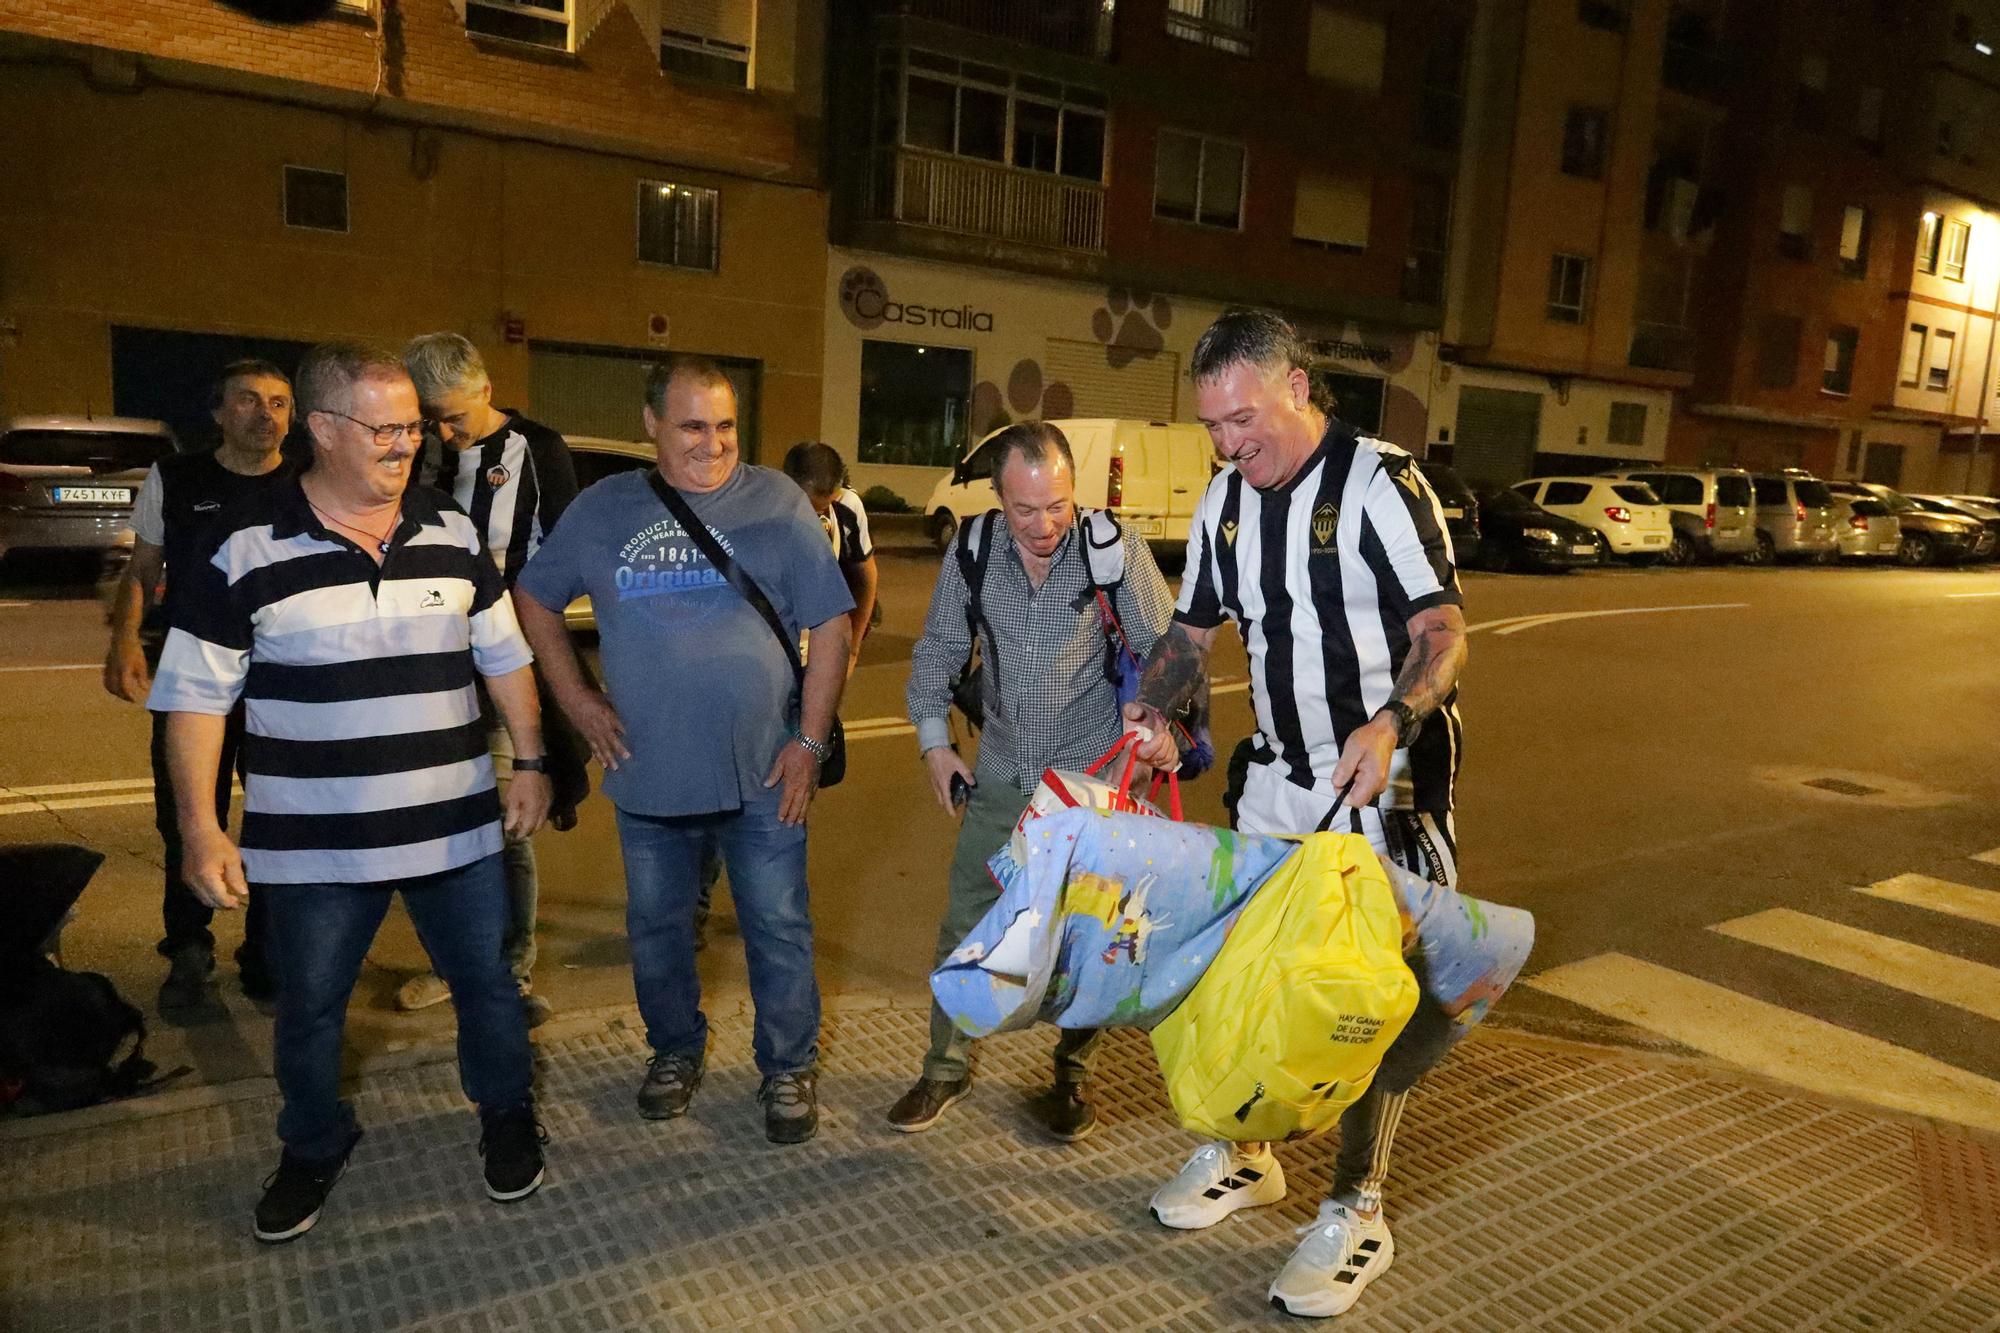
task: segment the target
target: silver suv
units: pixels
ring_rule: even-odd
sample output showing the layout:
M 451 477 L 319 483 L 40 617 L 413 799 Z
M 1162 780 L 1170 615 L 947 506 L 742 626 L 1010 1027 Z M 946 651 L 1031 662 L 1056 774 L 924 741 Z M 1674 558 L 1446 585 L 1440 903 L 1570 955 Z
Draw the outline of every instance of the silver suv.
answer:
M 1824 482 L 1801 470 L 1787 470 L 1780 473 L 1759 473 L 1751 478 L 1756 500 L 1757 550 L 1751 559 L 1763 565 L 1786 556 L 1828 561 L 1838 554 L 1838 539 L 1834 518 L 1834 497 Z
M 1642 467 L 1609 471 L 1602 475 L 1646 483 L 1672 512 L 1673 540 L 1666 557 L 1668 564 L 1690 564 L 1696 560 L 1735 557 L 1755 558 L 1757 544 L 1753 489 L 1750 474 L 1742 469 Z
M 0 426 L 0 555 L 27 550 L 109 550 L 119 544 L 129 524 L 135 498 L 151 464 L 175 451 L 174 436 L 164 423 L 147 419 L 36 416 L 12 418 Z

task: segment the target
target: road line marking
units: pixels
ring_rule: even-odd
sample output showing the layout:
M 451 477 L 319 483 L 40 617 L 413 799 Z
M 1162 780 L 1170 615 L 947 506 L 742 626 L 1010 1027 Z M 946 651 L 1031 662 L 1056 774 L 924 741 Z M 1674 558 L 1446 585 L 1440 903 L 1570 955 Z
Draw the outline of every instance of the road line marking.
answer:
M 1552 613 L 1531 613 L 1482 622 L 1468 626 L 1466 632 L 1469 634 L 1497 629 L 1501 627 L 1531 621 L 1539 621 Z
M 1855 890 L 1882 899 L 1923 908 L 2000 928 L 2000 893 L 1921 874 L 1902 874 Z
M 2000 848 L 1996 848 L 1987 851 L 1975 854 L 1970 858 L 1987 864 L 2000 865 Z
M 916 727 L 903 718 L 894 715 L 850 720 L 843 723 L 845 737 L 850 740 L 863 740 L 913 734 Z M 1211 695 L 1239 693 L 1246 692 L 1250 685 L 1247 679 L 1223 681 L 1212 686 Z
M 9 600 L 11 601 L 0 601 L 0 609 L 13 609 L 27 607 L 32 604 L 27 601 Z
M 1745 608 L 1750 604 L 1737 602 L 1709 604 L 1687 604 L 1551 613 L 1523 619 L 1496 630 L 1497 635 L 1502 637 L 1545 625 L 1561 622 L 1605 617 L 1686 611 Z
M 80 664 L 63 664 L 12 666 L 0 667 L 0 672 L 12 673 L 52 671 L 102 670 L 102 663 L 82 663 Z
M 2000 591 L 1983 591 L 1979 592 L 1957 593 L 1946 594 L 1949 599 L 1971 599 L 2000 597 Z
M 0 799 L 13 798 L 33 798 L 126 790 L 136 788 L 152 789 L 153 780 L 150 776 L 132 779 L 36 786 L 0 786 Z
M 1871 1103 L 1892 1110 L 1939 1117 L 1988 1130 L 2000 1130 L 2000 1084 L 1924 1055 L 1630 956 L 1609 952 L 1526 979 L 1532 987 L 1645 1028 L 1737 1066 L 1816 1093 Z
M 2000 969 L 1785 908 L 1777 908 L 1711 926 L 1718 933 L 1865 978 L 1907 993 L 1972 1012 L 1989 1019 L 2000 1020 Z

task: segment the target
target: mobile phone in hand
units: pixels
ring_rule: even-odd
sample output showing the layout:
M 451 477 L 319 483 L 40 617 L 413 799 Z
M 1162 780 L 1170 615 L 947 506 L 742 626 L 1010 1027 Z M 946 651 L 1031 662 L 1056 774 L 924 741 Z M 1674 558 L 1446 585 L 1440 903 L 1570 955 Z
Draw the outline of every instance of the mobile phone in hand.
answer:
M 954 773 L 950 780 L 949 787 L 951 802 L 954 807 L 963 807 L 968 803 L 971 790 L 977 783 L 969 781 L 963 774 Z

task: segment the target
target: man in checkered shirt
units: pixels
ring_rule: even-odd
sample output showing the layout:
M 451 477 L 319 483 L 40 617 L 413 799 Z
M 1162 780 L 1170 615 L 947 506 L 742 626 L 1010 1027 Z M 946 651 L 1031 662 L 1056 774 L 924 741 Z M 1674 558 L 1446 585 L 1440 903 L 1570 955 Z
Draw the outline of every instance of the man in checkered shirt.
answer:
M 1106 676 L 1106 634 L 1082 547 L 1085 538 L 1074 501 L 1075 465 L 1069 443 L 1057 427 L 1037 422 L 1013 425 L 990 443 L 998 451 L 993 476 L 999 509 L 982 548 L 979 639 L 985 721 L 973 774 L 952 744 L 948 716 L 952 682 L 972 652 L 968 587 L 959 560 L 948 554 L 935 587 L 922 636 L 915 646 L 906 702 L 939 807 L 954 813 L 953 779 L 971 783 L 953 858 L 936 956 L 941 963 L 999 896 L 985 861 L 1007 841 L 1046 767 L 1083 768 L 1110 747 L 1123 732 L 1114 685 Z M 934 1003 L 922 1077 L 888 1112 L 892 1126 L 919 1133 L 971 1090 L 968 1039 Z M 1127 529 L 1123 534 L 1123 577 L 1108 597 L 1135 653 L 1143 659 L 1170 620 L 1174 600 L 1145 541 Z M 1039 1117 L 1057 1139 L 1075 1142 L 1096 1127 L 1086 1085 L 1096 1032 L 1065 1032 L 1055 1048 L 1054 1087 L 1036 1103 Z

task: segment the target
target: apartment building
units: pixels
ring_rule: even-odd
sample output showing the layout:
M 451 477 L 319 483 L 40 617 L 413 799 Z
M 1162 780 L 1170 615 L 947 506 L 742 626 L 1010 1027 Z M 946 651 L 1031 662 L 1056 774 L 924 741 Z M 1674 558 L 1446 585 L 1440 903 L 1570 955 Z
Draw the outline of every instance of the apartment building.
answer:
M 862 0 L 835 7 L 829 45 L 830 252 L 825 273 L 824 437 L 853 461 L 858 484 L 885 484 L 919 502 L 972 438 L 1011 420 L 1083 415 L 1192 420 L 1185 359 L 1200 331 L 1229 304 L 1275 305 L 1295 317 L 1319 349 L 1318 368 L 1346 420 L 1417 450 L 1425 440 L 1463 101 L 1464 6 L 1449 0 Z
M 668 350 L 716 355 L 739 383 L 749 446 L 811 438 L 819 424 L 826 207 L 819 187 L 824 9 L 794 0 L 326 0 L 299 22 L 266 22 L 216 0 L 0 0 L 0 125 L 0 413 L 111 412 L 164 417 L 197 439 L 206 431 L 201 391 L 216 367 L 238 354 L 290 360 L 309 342 L 339 335 L 399 340 L 426 329 L 457 329 L 484 349 L 500 399 L 575 434 L 636 438 L 644 363 Z

